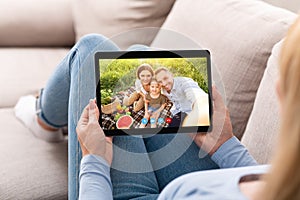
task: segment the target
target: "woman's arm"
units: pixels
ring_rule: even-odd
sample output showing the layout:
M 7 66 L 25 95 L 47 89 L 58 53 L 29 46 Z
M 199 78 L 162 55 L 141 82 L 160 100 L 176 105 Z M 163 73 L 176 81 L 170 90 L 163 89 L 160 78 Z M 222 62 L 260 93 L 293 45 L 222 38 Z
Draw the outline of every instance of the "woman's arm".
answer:
M 80 182 L 79 199 L 97 199 L 101 198 L 106 199 L 112 199 L 112 187 L 110 177 L 110 165 L 112 161 L 112 138 L 105 137 L 104 133 L 100 126 L 98 122 L 99 115 L 99 111 L 94 100 L 91 100 L 88 106 L 85 107 L 79 120 L 77 124 L 76 130 L 78 138 L 82 152 L 83 157 L 81 161 Z
M 112 194 L 112 185 L 110 177 L 110 167 L 109 165 L 102 157 L 94 155 L 87 155 L 82 158 L 81 162 L 81 166 L 79 178 L 80 189 L 79 192 L 79 199 L 85 200 L 87 199 L 91 200 L 95 199 L 104 199 L 106 200 L 113 199 Z

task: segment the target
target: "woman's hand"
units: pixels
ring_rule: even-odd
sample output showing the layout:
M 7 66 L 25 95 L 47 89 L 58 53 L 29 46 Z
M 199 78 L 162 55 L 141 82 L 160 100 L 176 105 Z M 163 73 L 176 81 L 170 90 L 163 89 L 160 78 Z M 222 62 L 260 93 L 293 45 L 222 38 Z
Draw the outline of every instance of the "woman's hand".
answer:
M 232 137 L 233 137 L 232 126 L 229 113 L 228 110 L 224 104 L 222 97 L 215 87 L 214 86 L 212 91 L 213 95 L 214 109 L 213 114 L 213 129 L 211 132 L 205 133 L 190 134 L 196 144 L 210 155 L 211 155 L 217 151 L 220 146 Z
M 90 154 L 92 154 L 100 156 L 106 160 L 110 165 L 112 161 L 112 138 L 106 137 L 98 122 L 99 116 L 99 111 L 96 104 L 94 100 L 90 100 L 89 104 L 85 107 L 79 120 L 77 124 L 76 130 L 81 148 L 83 156 Z

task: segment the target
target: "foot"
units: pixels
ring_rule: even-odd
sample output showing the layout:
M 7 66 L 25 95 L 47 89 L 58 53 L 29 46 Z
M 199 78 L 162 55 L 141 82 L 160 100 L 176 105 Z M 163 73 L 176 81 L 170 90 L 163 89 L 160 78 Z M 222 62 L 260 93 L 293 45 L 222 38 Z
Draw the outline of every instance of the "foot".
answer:
M 55 129 L 46 125 L 43 121 L 39 120 L 36 111 L 35 107 L 36 99 L 34 96 L 30 95 L 26 96 L 24 96 L 20 98 L 15 107 L 14 110 L 16 116 L 33 134 L 35 137 L 39 138 L 48 142 L 60 142 L 64 140 L 63 132 L 62 129 Z

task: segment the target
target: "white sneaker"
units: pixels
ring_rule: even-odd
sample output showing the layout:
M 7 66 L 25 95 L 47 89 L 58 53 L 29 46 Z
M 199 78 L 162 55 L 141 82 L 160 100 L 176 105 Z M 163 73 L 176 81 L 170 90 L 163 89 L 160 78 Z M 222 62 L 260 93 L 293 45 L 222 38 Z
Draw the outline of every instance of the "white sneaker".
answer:
M 36 98 L 32 95 L 27 95 L 29 96 L 25 96 L 21 97 L 14 108 L 14 111 L 17 118 L 18 119 L 32 132 L 34 136 L 48 142 L 60 142 L 64 140 L 63 132 L 61 128 L 56 131 L 50 131 L 45 129 L 41 126 L 39 124 L 37 120 L 37 116 L 35 106 L 36 108 Z

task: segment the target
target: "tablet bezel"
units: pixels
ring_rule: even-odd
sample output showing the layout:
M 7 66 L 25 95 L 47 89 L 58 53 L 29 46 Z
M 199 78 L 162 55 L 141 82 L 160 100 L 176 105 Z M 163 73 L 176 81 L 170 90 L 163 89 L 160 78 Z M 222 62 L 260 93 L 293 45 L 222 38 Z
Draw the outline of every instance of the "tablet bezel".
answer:
M 135 58 L 133 59 L 146 58 L 198 58 L 205 57 L 207 61 L 207 75 L 209 106 L 209 114 L 210 126 L 177 127 L 153 128 L 145 128 L 123 129 L 103 130 L 105 135 L 109 136 L 126 135 L 139 135 L 150 134 L 183 133 L 208 132 L 211 132 L 213 124 L 212 123 L 213 114 L 212 105 L 212 100 L 211 93 L 212 95 L 211 68 L 211 63 L 210 52 L 207 50 L 162 50 L 164 51 L 158 50 L 160 51 L 102 51 L 96 52 L 94 57 L 95 65 L 95 73 L 96 95 L 97 105 L 99 109 L 101 106 L 100 78 L 100 59 L 126 59 Z M 100 112 L 99 123 L 102 128 L 101 113 Z M 101 112 L 101 109 L 98 111 Z

